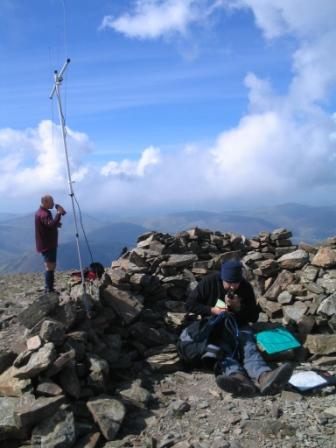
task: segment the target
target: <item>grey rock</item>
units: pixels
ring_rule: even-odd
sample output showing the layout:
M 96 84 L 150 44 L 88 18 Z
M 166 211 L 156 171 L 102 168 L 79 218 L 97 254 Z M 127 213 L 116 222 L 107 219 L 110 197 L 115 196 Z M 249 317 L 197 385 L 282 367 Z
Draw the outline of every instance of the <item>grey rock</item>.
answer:
M 174 416 L 180 416 L 189 411 L 191 408 L 190 404 L 186 401 L 182 400 L 176 400 L 171 403 L 168 410 L 169 413 Z
M 336 292 L 323 300 L 317 310 L 317 314 L 320 314 L 328 316 L 332 316 L 336 314 Z
M 148 363 L 153 371 L 165 373 L 170 373 L 179 370 L 182 366 L 181 360 L 176 350 L 176 346 L 170 343 L 169 345 L 148 350 L 145 353 L 147 363 Z
M 130 334 L 138 341 L 144 344 L 145 346 L 150 347 L 160 345 L 164 345 L 172 341 L 170 335 L 162 328 L 156 328 L 152 326 L 148 325 L 144 322 L 138 322 L 134 323 L 130 328 Z
M 292 232 L 287 230 L 286 228 L 279 228 L 272 231 L 272 233 L 270 235 L 270 239 L 273 241 L 279 240 L 288 239 L 292 237 Z
M 287 271 L 283 271 L 278 274 L 278 275 L 276 279 L 272 285 L 267 290 L 265 293 L 265 297 L 270 300 L 277 300 L 278 295 L 283 291 L 286 290 L 289 285 L 295 282 L 294 279 L 294 275 L 291 273 Z
M 41 421 L 32 431 L 31 443 L 33 448 L 37 448 L 41 447 L 46 448 L 67 448 L 73 446 L 76 438 L 75 422 L 73 412 L 65 407 L 62 407 L 53 415 L 48 418 Z
M 116 436 L 124 419 L 126 412 L 124 405 L 120 401 L 113 399 L 108 396 L 100 396 L 100 397 L 87 401 L 87 406 L 92 415 L 94 420 L 98 425 L 100 429 L 106 440 L 113 440 Z
M 321 278 L 317 279 L 317 285 L 323 287 L 327 294 L 333 294 L 336 290 L 336 280 L 335 278 L 331 278 L 327 275 L 326 275 Z
M 79 399 L 81 392 L 81 386 L 74 363 L 71 363 L 63 369 L 59 375 L 59 382 L 64 392 L 75 399 Z
M 104 290 L 103 295 L 104 299 L 107 305 L 113 308 L 117 315 L 127 324 L 131 323 L 140 313 L 143 309 L 143 305 L 137 296 L 132 294 L 127 291 L 120 290 L 113 286 L 109 286 Z
M 18 315 L 19 320 L 26 328 L 31 329 L 39 322 L 48 315 L 51 311 L 55 309 L 59 302 L 59 298 L 57 294 L 49 293 L 38 298 Z
M 94 354 L 90 354 L 88 357 L 90 372 L 87 380 L 88 386 L 92 388 L 99 393 L 103 393 L 107 391 L 108 387 L 108 381 L 110 369 L 109 370 L 109 365 L 107 361 Z
M 307 311 L 308 309 L 307 305 L 301 302 L 297 302 L 293 305 L 285 306 L 283 307 L 284 321 L 287 324 L 291 322 L 295 322 L 296 323 L 300 322 Z
M 146 389 L 140 386 L 139 382 L 134 382 L 130 388 L 124 389 L 119 391 L 120 396 L 125 405 L 131 407 L 146 409 L 149 403 L 152 398 L 151 393 Z
M 277 299 L 278 302 L 282 305 L 286 305 L 291 303 L 293 298 L 292 293 L 291 295 L 288 291 L 284 291 L 280 293 Z
M 309 254 L 305 251 L 301 249 L 300 249 L 285 255 L 284 255 L 279 258 L 278 261 L 279 264 L 282 269 L 294 270 L 299 269 L 306 264 L 309 260 Z
M 260 276 L 267 277 L 274 276 L 279 270 L 279 265 L 277 261 L 269 259 L 270 260 L 265 260 L 258 264 L 258 268 L 254 270 L 255 274 Z
M 180 268 L 184 268 L 189 266 L 198 259 L 197 255 L 193 254 L 173 254 L 175 255 L 170 255 L 168 259 L 164 264 L 165 266 L 169 267 Z
M 304 345 L 309 351 L 309 352 L 313 354 L 324 355 L 328 355 L 336 353 L 336 334 L 331 335 L 323 334 L 311 334 L 307 336 L 306 341 Z
M 63 391 L 56 383 L 50 380 L 44 380 L 40 382 L 36 388 L 36 392 L 38 395 L 47 396 L 55 396 L 62 395 Z
M 17 406 L 15 410 L 15 419 L 19 427 L 29 427 L 34 425 L 42 420 L 51 416 L 55 413 L 64 402 L 65 398 L 64 396 L 54 397 L 41 397 L 36 399 L 32 396 L 27 397 L 23 396 Z
M 9 439 L 21 439 L 25 437 L 25 431 L 17 425 L 14 414 L 16 408 L 19 402 L 19 398 L 7 397 L 0 397 L 0 442 Z M 5 447 L 7 445 L 1 445 Z
M 49 378 L 54 376 L 57 374 L 74 360 L 75 356 L 75 352 L 74 350 L 70 350 L 66 352 L 59 355 L 47 370 L 44 375 Z
M 33 353 L 30 358 L 28 364 L 18 369 L 15 375 L 18 378 L 24 379 L 25 378 L 32 378 L 36 376 L 41 372 L 48 369 L 57 356 L 56 353 L 55 348 L 53 343 L 47 343 L 41 348 L 36 352 Z
M 65 338 L 65 333 L 63 325 L 59 322 L 50 320 L 46 320 L 42 323 L 41 327 L 40 334 L 41 339 L 46 342 L 50 342 L 54 343 L 55 346 L 58 346 L 62 344 Z
M 279 303 L 267 300 L 264 303 L 264 310 L 269 317 L 273 319 L 273 318 L 277 318 L 282 316 L 283 312 L 281 304 Z
M 319 268 L 315 266 L 311 265 L 306 265 L 302 270 L 300 274 L 301 279 L 306 282 L 314 282 L 316 279 L 319 273 Z

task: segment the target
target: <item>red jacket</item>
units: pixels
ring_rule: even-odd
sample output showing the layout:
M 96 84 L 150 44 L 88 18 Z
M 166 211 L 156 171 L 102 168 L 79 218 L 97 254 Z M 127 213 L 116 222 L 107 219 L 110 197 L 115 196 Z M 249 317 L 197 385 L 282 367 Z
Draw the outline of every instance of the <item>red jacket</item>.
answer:
M 35 214 L 35 231 L 36 249 L 38 252 L 42 252 L 53 249 L 57 248 L 58 242 L 58 229 L 61 225 L 60 221 L 61 215 L 57 213 L 54 219 L 49 209 L 48 210 L 41 206 Z

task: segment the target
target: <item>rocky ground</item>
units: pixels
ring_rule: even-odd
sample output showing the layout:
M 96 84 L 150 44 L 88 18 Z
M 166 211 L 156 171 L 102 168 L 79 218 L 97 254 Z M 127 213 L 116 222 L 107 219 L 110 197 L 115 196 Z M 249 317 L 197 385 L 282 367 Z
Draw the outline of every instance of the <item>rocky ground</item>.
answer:
M 216 385 L 213 374 L 206 371 L 187 371 L 181 368 L 171 373 L 156 373 L 150 369 L 144 368 L 136 373 L 131 369 L 122 370 L 113 378 L 118 392 L 132 385 L 133 389 L 141 385 L 139 396 L 135 406 L 131 406 L 116 439 L 108 442 L 100 436 L 98 443 L 94 427 L 90 434 L 91 439 L 76 445 L 56 445 L 58 446 L 105 447 L 182 448 L 297 447 L 319 447 L 329 448 L 336 447 L 336 419 L 335 388 L 331 387 L 309 395 L 305 395 L 287 390 L 278 395 L 269 397 L 258 396 L 247 399 L 235 398 L 219 389 Z M 22 274 L 9 276 L 0 276 L 0 308 L 1 344 L 6 344 L 9 339 L 12 344 L 14 338 L 18 344 L 24 342 L 25 330 L 15 317 L 41 294 L 43 283 L 42 274 Z M 7 448 L 23 446 L 28 447 L 57 446 L 52 444 L 40 445 L 32 439 L 25 442 L 5 440 L 0 445 Z M 336 360 L 330 355 L 323 366 L 323 358 L 317 358 L 318 366 L 336 374 Z M 57 273 L 57 290 L 67 291 L 69 273 Z M 313 361 L 298 365 L 297 369 L 309 370 L 317 365 Z

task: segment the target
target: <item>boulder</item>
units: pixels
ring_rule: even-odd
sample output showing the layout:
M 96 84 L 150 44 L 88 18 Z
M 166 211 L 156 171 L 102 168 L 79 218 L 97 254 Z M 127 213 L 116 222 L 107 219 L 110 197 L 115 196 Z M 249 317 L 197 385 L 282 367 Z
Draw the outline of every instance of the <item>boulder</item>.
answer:
M 309 350 L 310 353 L 318 355 L 330 355 L 336 353 L 336 334 L 329 335 L 325 334 L 311 334 L 307 336 L 305 343 L 305 347 Z
M 90 399 L 87 403 L 87 406 L 94 420 L 98 425 L 102 433 L 106 440 L 114 440 L 118 432 L 126 414 L 126 410 L 124 405 L 119 401 L 108 396 L 103 395 L 94 399 Z
M 31 379 L 20 379 L 15 376 L 17 369 L 13 366 L 3 372 L 0 376 L 0 396 L 5 396 L 18 397 L 22 395 L 23 391 L 31 386 Z
M 115 312 L 126 324 L 130 324 L 134 320 L 136 319 L 143 309 L 143 305 L 139 299 L 139 297 L 127 291 L 123 291 L 111 285 L 106 288 L 103 292 L 103 297 L 106 304 L 112 308 Z
M 76 439 L 76 432 L 74 416 L 72 411 L 64 405 L 60 409 L 47 419 L 43 419 L 39 424 L 35 426 L 32 432 L 31 442 L 33 447 L 60 448 L 72 447 Z
M 14 414 L 15 414 L 15 419 L 19 427 L 29 427 L 34 425 L 38 423 L 42 420 L 52 416 L 58 410 L 60 406 L 65 400 L 65 396 L 51 397 L 41 397 L 37 399 L 30 395 L 31 396 L 23 396 L 16 407 Z
M 329 247 L 320 247 L 316 255 L 313 257 L 312 262 L 313 265 L 324 268 L 330 268 L 336 266 L 336 251 L 334 250 Z
M 18 316 L 18 319 L 26 328 L 31 329 L 51 312 L 56 308 L 59 302 L 59 296 L 55 293 L 49 293 L 38 298 L 31 304 L 26 307 Z
M 131 387 L 125 389 L 119 390 L 119 394 L 123 402 L 127 407 L 134 408 L 146 409 L 152 397 L 149 391 L 141 386 L 138 381 L 135 381 Z
M 283 291 L 287 289 L 287 288 L 290 284 L 295 283 L 295 279 L 294 274 L 291 273 L 287 271 L 283 271 L 278 274 L 278 275 L 276 279 L 272 285 L 267 290 L 265 293 L 265 297 L 270 300 L 274 300 L 273 301 L 277 300 L 278 295 Z
M 46 342 L 50 342 L 54 343 L 55 346 L 58 346 L 62 344 L 65 338 L 65 331 L 63 326 L 60 322 L 49 320 L 44 320 L 44 321 L 41 326 L 40 332 L 40 336 L 42 340 Z
M 292 322 L 299 323 L 303 318 L 309 307 L 302 302 L 297 302 L 293 305 L 283 306 L 284 322 L 286 324 L 288 324 Z
M 1 440 L 2 441 L 9 439 L 24 439 L 26 436 L 26 431 L 18 426 L 15 417 L 15 410 L 19 402 L 19 398 L 9 397 L 0 397 L 0 444 L 5 448 L 6 446 L 5 444 L 1 444 Z
M 33 353 L 30 358 L 28 364 L 18 369 L 14 376 L 21 379 L 28 378 L 32 378 L 36 376 L 41 372 L 48 369 L 57 356 L 54 345 L 53 343 L 47 343 L 36 352 Z
M 309 260 L 309 254 L 305 251 L 301 249 L 298 249 L 298 250 L 282 256 L 277 260 L 279 264 L 282 269 L 295 270 L 299 269 L 305 265 Z
M 322 301 L 317 310 L 317 314 L 321 314 L 323 315 L 330 316 L 330 317 L 336 314 L 336 291 L 335 293 L 331 295 Z

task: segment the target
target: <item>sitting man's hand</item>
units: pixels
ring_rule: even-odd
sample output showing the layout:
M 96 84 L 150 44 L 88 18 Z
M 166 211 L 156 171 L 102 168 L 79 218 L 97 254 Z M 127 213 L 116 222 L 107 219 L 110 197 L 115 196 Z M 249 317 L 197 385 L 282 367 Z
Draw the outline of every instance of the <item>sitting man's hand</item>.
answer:
M 211 314 L 213 315 L 217 315 L 228 311 L 228 308 L 227 307 L 223 308 L 225 307 L 212 307 L 211 310 Z
M 233 295 L 235 296 L 231 297 L 227 295 L 225 298 L 225 302 L 229 310 L 230 311 L 235 312 L 239 312 L 241 308 L 241 298 L 236 294 Z

